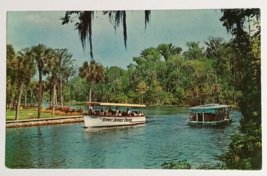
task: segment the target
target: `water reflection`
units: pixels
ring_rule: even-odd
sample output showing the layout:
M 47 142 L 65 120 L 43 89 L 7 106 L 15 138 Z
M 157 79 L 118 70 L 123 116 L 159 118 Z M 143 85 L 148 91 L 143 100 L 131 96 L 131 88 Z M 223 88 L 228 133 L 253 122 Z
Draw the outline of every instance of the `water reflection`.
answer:
M 125 131 L 135 128 L 139 127 L 143 127 L 147 125 L 144 124 L 138 124 L 140 125 L 126 126 L 122 126 L 106 127 L 101 127 L 97 128 L 99 127 L 93 128 L 85 128 L 85 137 L 87 137 L 89 135 L 96 134 L 115 133 L 118 131 L 124 130 Z

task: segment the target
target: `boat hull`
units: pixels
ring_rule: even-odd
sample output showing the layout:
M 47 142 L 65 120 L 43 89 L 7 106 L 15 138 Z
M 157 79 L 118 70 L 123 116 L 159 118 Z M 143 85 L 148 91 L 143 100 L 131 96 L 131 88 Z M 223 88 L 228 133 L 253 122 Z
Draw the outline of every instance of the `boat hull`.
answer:
M 124 126 L 141 124 L 145 124 L 146 120 L 146 117 L 144 116 L 109 116 L 111 117 L 105 116 L 100 116 L 88 115 L 84 115 L 84 119 L 85 127 L 103 127 L 120 126 Z
M 232 122 L 232 119 L 225 119 L 227 120 L 215 121 L 208 122 L 194 121 L 189 121 L 188 124 L 194 126 L 200 125 L 201 126 L 214 126 L 227 124 Z

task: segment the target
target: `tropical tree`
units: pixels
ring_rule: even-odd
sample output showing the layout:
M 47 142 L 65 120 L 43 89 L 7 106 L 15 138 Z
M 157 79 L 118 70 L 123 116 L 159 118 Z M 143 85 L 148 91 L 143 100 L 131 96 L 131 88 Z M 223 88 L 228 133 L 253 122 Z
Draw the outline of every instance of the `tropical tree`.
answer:
M 223 42 L 223 38 L 221 37 L 213 37 L 209 36 L 207 40 L 207 41 L 204 42 L 207 46 L 205 53 L 205 56 L 208 58 L 212 59 L 216 59 L 218 57 L 217 53 L 218 55 L 218 50 L 221 46 Z
M 72 59 L 72 54 L 68 53 L 68 49 L 56 49 L 54 50 L 56 59 L 58 65 L 57 66 L 57 70 L 58 74 L 57 75 L 59 82 L 60 90 L 60 94 L 61 106 L 63 106 L 64 102 L 64 91 L 63 93 L 64 87 L 64 79 L 68 78 L 73 75 L 75 74 L 74 69 L 73 62 L 76 61 Z
M 200 42 L 187 42 L 186 45 L 188 47 L 188 51 L 185 51 L 183 54 L 186 60 L 194 60 L 202 58 L 204 55 L 204 47 L 201 47 L 199 46 Z
M 89 101 L 91 104 L 91 98 L 92 86 L 93 82 L 97 82 L 96 83 L 103 81 L 105 77 L 104 72 L 104 68 L 103 66 L 99 64 L 94 61 L 91 61 L 90 66 L 87 61 L 85 62 L 84 62 L 82 67 L 79 68 L 79 76 L 82 78 L 86 78 L 86 79 L 90 86 L 89 95 Z M 90 106 L 89 107 L 90 109 Z
M 61 58 L 62 60 L 61 53 L 57 50 L 53 50 L 52 55 L 52 57 L 49 57 L 46 61 L 46 66 L 44 68 L 45 71 L 50 73 L 51 75 L 50 81 L 51 81 L 53 89 L 52 90 L 52 117 L 54 117 L 55 113 L 55 108 L 57 96 L 56 92 L 56 88 L 59 81 L 57 80 L 59 80 L 61 65 Z
M 12 45 L 7 45 L 7 57 L 6 61 L 7 65 L 7 73 L 6 90 L 6 99 L 7 107 L 9 107 L 10 102 L 13 108 L 15 95 L 17 94 L 17 90 L 16 81 L 17 81 L 16 76 L 16 63 L 17 59 L 16 58 L 16 54 L 14 49 Z
M 162 44 L 158 45 L 157 49 L 161 54 L 164 58 L 166 62 L 167 62 L 170 56 L 173 55 L 177 55 L 181 54 L 182 50 L 182 48 L 180 47 L 176 47 L 171 43 L 169 44 Z
M 40 118 L 41 112 L 41 106 L 43 94 L 42 93 L 42 76 L 48 74 L 48 71 L 44 69 L 47 64 L 47 60 L 53 57 L 53 50 L 49 48 L 48 48 L 44 45 L 40 44 L 36 46 L 33 46 L 31 49 L 31 53 L 36 63 L 38 69 L 39 77 L 39 88 L 38 105 L 38 118 Z
M 241 96 L 238 97 L 238 105 L 243 116 L 238 133 L 232 136 L 232 140 L 229 146 L 229 150 L 220 157 L 226 164 L 229 169 L 261 169 L 262 165 L 262 151 L 261 108 L 261 69 L 260 42 L 261 38 L 260 15 L 260 9 L 222 9 L 223 15 L 220 20 L 222 21 L 228 32 L 233 35 L 232 45 L 231 45 L 236 52 L 237 59 L 236 60 L 237 63 L 236 72 L 240 80 L 235 85 L 236 89 L 241 92 Z M 256 29 L 253 33 L 248 29 L 246 27 L 249 22 L 249 25 L 253 19 Z
M 141 93 L 141 102 L 143 105 L 143 94 L 146 93 L 146 92 L 149 88 L 144 81 L 140 81 L 138 84 L 137 89 L 135 90 L 137 90 L 140 95 Z
M 23 84 L 28 83 L 30 83 L 31 78 L 35 75 L 36 70 L 35 69 L 35 64 L 33 59 L 31 56 L 30 50 L 29 48 L 25 48 L 18 52 L 17 57 L 16 65 L 17 83 L 18 92 L 17 105 L 16 111 L 15 120 L 19 120 L 19 115 L 21 99 Z

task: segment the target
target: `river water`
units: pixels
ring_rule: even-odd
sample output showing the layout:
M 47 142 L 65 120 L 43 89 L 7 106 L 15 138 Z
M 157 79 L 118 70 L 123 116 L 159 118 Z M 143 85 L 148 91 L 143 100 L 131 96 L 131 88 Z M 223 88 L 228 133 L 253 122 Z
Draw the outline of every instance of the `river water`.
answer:
M 140 126 L 84 129 L 84 123 L 69 124 L 37 127 L 31 127 L 16 129 L 6 129 L 6 166 L 9 168 L 93 168 L 140 169 L 146 168 L 159 169 L 164 162 L 186 160 L 193 166 L 198 166 L 201 164 L 215 164 L 220 161 L 216 158 L 221 154 L 227 150 L 230 140 L 231 135 L 235 132 L 240 120 L 240 113 L 236 111 L 232 112 L 233 123 L 224 126 L 216 127 L 194 127 L 187 125 L 189 120 L 186 107 L 148 107 L 144 111 L 147 116 L 147 124 Z

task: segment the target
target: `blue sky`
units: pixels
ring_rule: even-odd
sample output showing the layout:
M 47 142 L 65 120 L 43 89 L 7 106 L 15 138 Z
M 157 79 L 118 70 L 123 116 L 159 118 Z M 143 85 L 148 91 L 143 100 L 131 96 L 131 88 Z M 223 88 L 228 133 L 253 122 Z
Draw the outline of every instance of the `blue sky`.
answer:
M 231 37 L 218 19 L 223 15 L 219 10 L 159 10 L 157 11 L 151 11 L 151 20 L 145 31 L 144 15 L 144 11 L 127 11 L 127 32 L 128 36 L 127 45 L 127 50 L 125 49 L 123 39 L 123 30 L 121 26 L 115 31 L 107 16 L 102 15 L 101 10 L 95 13 L 93 24 L 92 35 L 94 59 L 105 66 L 118 66 L 126 69 L 127 65 L 133 63 L 132 58 L 139 56 L 141 51 L 150 47 L 156 47 L 162 43 L 170 43 L 183 48 L 183 52 L 187 49 L 185 46 L 186 42 L 193 41 L 200 41 L 202 46 L 204 46 L 203 42 L 210 36 L 221 37 L 228 41 Z M 72 53 L 77 65 L 81 66 L 84 61 L 90 61 L 90 54 L 89 44 L 84 52 L 76 29 L 74 31 L 74 23 L 70 23 L 62 26 L 60 18 L 64 16 L 65 11 L 42 11 L 27 12 L 8 12 L 7 19 L 7 43 L 12 45 L 16 51 L 26 47 L 31 47 L 40 43 L 52 48 L 66 48 Z

